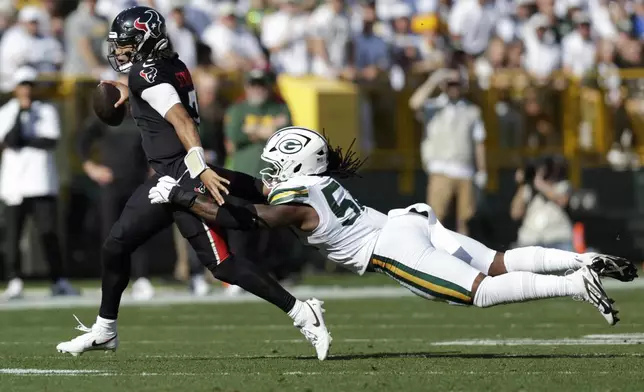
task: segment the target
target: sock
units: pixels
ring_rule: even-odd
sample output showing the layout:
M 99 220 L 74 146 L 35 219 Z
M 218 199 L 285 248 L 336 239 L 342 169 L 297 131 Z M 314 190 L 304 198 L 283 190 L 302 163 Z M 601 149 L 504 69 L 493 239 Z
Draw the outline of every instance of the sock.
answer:
M 116 320 L 102 318 L 101 316 L 97 316 L 96 322 L 95 324 L 106 330 L 111 331 L 116 331 Z
M 294 321 L 295 325 L 303 325 L 307 322 L 307 317 L 306 307 L 304 306 L 304 302 L 296 299 L 293 308 L 288 312 L 288 316 Z
M 230 284 L 239 286 L 243 289 L 273 304 L 282 310 L 287 313 L 291 311 L 296 303 L 296 299 L 277 282 L 272 278 L 259 266 L 245 258 L 233 255 L 218 264 L 208 266 L 211 270 L 215 278 Z
M 504 264 L 508 272 L 517 271 L 524 271 L 538 273 L 544 273 L 562 271 L 581 268 L 585 264 L 578 258 L 579 254 L 572 252 L 534 246 L 530 246 L 510 250 L 504 253 Z
M 116 320 L 118 315 L 121 297 L 129 282 L 131 266 L 130 257 L 129 253 L 121 252 L 117 241 L 108 238 L 103 246 L 101 254 L 102 260 L 102 285 L 101 283 L 102 295 L 99 316 L 105 319 Z
M 509 273 L 494 277 L 487 277 L 482 281 L 477 290 L 474 299 L 474 305 L 478 307 L 488 307 L 496 305 L 517 302 L 523 302 L 538 299 L 569 296 L 584 295 L 585 293 L 582 285 L 577 284 L 572 276 L 541 275 L 528 272 L 509 272 Z

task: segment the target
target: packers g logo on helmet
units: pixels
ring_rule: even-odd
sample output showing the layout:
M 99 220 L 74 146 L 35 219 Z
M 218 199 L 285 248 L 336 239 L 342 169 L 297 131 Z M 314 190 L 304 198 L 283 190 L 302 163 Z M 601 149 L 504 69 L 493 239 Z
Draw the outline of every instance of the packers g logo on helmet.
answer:
M 290 138 L 280 142 L 277 147 L 280 152 L 287 154 L 294 154 L 302 150 L 304 144 L 299 140 Z

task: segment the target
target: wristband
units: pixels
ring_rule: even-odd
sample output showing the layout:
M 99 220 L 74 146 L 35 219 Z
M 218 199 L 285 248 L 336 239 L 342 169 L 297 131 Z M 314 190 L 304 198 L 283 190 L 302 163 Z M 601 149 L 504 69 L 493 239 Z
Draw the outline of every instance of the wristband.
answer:
M 168 198 L 171 203 L 184 207 L 188 209 L 193 206 L 198 195 L 197 193 L 189 191 L 184 190 L 178 186 L 175 186 L 170 192 Z
M 184 162 L 189 172 L 192 179 L 196 178 L 208 168 L 205 158 L 204 149 L 201 147 L 192 147 L 184 158 Z

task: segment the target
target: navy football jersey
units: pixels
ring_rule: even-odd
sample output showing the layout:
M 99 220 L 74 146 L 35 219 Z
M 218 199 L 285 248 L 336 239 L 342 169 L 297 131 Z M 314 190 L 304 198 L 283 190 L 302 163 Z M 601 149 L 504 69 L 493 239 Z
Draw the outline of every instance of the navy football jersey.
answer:
M 130 69 L 128 80 L 130 95 L 129 99 L 133 118 L 141 131 L 143 148 L 152 167 L 163 174 L 170 174 L 168 170 L 163 169 L 171 166 L 176 167 L 177 160 L 182 160 L 186 152 L 172 125 L 140 96 L 146 89 L 166 83 L 172 85 L 177 92 L 180 100 L 186 110 L 196 123 L 199 124 L 199 113 L 196 94 L 190 73 L 185 64 L 179 59 L 177 54 L 169 58 L 157 59 L 135 64 Z

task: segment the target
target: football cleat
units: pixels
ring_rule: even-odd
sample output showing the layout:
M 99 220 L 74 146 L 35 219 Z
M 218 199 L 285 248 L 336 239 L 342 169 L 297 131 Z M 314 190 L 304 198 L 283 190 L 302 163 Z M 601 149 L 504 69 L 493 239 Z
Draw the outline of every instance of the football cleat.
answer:
M 576 279 L 578 284 L 582 285 L 584 292 L 582 299 L 590 303 L 595 306 L 610 325 L 614 325 L 620 320 L 617 316 L 618 312 L 613 308 L 614 300 L 608 297 L 608 296 L 604 290 L 598 275 L 598 273 L 588 266 L 585 266 L 568 276 L 575 279 Z
M 9 300 L 21 298 L 23 296 L 24 286 L 23 281 L 19 278 L 14 278 L 9 281 L 6 289 L 2 295 L 2 299 Z
M 68 353 L 74 356 L 82 355 L 84 352 L 96 350 L 109 351 L 115 351 L 117 348 L 119 343 L 117 334 L 115 330 L 111 331 L 96 324 L 94 324 L 91 328 L 87 327 L 74 315 L 74 317 L 79 324 L 76 329 L 85 333 L 69 341 L 59 343 L 56 347 L 57 351 L 63 353 Z
M 141 277 L 134 282 L 132 286 L 132 294 L 131 292 L 132 298 L 136 301 L 148 301 L 154 297 L 154 287 L 149 280 L 149 279 Z
M 301 325 L 294 324 L 314 347 L 316 351 L 318 359 L 322 361 L 327 358 L 332 339 L 330 334 L 327 329 L 324 321 L 323 314 L 325 311 L 322 307 L 324 302 L 313 298 L 305 301 L 303 306 L 308 309 L 308 316 L 305 324 Z
M 590 257 L 590 268 L 600 276 L 605 277 L 609 277 L 624 282 L 628 282 L 637 278 L 637 269 L 635 265 L 626 259 L 620 257 L 601 254 L 584 254 Z

